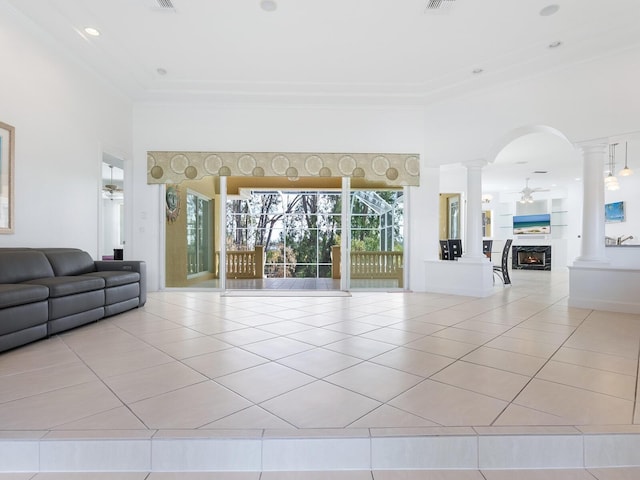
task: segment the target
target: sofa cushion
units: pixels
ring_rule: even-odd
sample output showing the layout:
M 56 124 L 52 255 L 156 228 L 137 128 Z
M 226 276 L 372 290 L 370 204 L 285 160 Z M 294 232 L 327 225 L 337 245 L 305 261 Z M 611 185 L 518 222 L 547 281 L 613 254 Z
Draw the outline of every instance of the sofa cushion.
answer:
M 84 275 L 90 276 L 94 276 L 104 278 L 105 282 L 107 288 L 117 286 L 129 284 L 134 283 L 138 283 L 140 280 L 140 275 L 138 272 L 124 271 L 97 271 Z
M 108 288 L 105 289 L 105 305 L 110 305 L 133 299 L 138 300 L 139 296 L 139 283 L 132 283 L 130 284 L 124 285 Z
M 8 284 L 0 284 L 0 308 L 4 308 L 31 303 L 48 299 L 49 294 L 49 290 L 47 287 L 40 285 Z
M 18 331 L 47 323 L 49 316 L 48 300 L 41 300 L 43 301 L 34 302 L 22 305 L 18 305 L 6 308 L 0 309 L 0 336 L 7 335 Z
M 82 275 L 77 277 L 71 276 L 60 276 L 49 278 L 35 279 L 23 283 L 33 285 L 42 285 L 48 287 L 49 291 L 49 297 L 53 298 L 66 296 L 90 291 L 103 289 L 105 286 L 104 278 Z
M 104 289 L 80 293 L 75 295 L 71 295 L 53 298 L 49 298 L 48 302 L 49 312 L 49 322 L 66 317 L 76 315 L 99 308 L 103 308 L 105 303 L 105 293 Z M 104 310 L 101 314 L 104 315 Z
M 55 276 L 68 276 L 79 275 L 92 272 L 96 269 L 92 258 L 87 252 L 77 249 L 43 249 L 42 251 L 46 256 L 50 263 Z
M 39 278 L 53 277 L 54 273 L 50 263 L 45 255 L 39 251 L 29 250 L 16 250 L 14 251 L 6 251 L 0 252 L 0 284 L 18 284 L 28 280 Z

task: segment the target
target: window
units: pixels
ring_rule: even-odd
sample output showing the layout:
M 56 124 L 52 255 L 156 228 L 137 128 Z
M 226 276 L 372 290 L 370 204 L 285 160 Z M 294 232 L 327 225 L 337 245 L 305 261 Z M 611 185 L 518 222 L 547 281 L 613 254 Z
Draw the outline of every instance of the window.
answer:
M 331 278 L 331 246 L 340 244 L 341 219 L 340 214 L 340 193 L 316 191 L 255 191 L 247 200 L 229 200 L 227 208 L 227 249 L 232 250 L 251 250 L 256 245 L 263 245 L 265 249 L 265 276 L 273 278 Z
M 195 192 L 189 191 L 187 193 L 186 219 L 187 223 L 187 244 L 188 276 L 192 277 L 211 271 L 211 221 L 212 203 L 211 199 L 205 197 Z

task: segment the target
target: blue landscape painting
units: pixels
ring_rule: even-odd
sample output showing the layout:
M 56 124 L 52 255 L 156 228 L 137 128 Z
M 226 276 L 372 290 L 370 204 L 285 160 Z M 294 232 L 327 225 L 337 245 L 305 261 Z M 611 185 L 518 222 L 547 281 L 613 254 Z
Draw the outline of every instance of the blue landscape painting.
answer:
M 521 215 L 513 216 L 513 231 L 514 235 L 535 234 L 550 234 L 551 227 L 550 220 L 550 214 L 540 214 L 536 215 Z
M 605 223 L 615 223 L 624 222 L 625 220 L 624 201 L 605 204 Z

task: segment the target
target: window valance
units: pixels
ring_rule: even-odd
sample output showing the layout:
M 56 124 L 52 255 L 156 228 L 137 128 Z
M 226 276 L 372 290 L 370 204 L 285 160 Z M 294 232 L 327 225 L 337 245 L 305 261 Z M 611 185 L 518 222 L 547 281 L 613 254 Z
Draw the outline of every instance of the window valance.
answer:
M 293 179 L 304 177 L 353 177 L 381 183 L 393 187 L 419 185 L 420 161 L 419 154 L 360 153 L 334 153 L 218 152 L 155 151 L 148 151 L 147 156 L 147 184 L 178 183 L 184 180 L 194 180 L 209 176 L 287 177 Z

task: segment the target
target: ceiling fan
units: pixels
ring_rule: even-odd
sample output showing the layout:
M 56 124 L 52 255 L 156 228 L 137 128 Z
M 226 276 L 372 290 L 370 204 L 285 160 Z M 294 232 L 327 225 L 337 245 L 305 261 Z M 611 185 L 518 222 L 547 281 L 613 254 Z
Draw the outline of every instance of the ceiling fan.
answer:
M 121 192 L 123 191 L 119 186 L 114 183 L 113 178 L 113 165 L 109 165 L 110 170 L 111 172 L 110 179 L 110 183 L 103 185 L 103 191 L 107 192 L 110 198 L 111 197 L 112 197 L 114 193 Z
M 533 198 L 532 194 L 535 192 L 549 191 L 549 189 L 537 188 L 533 188 L 529 187 L 529 182 L 530 178 L 526 178 L 526 183 L 524 188 L 520 191 L 521 195 L 520 203 L 533 203 Z

